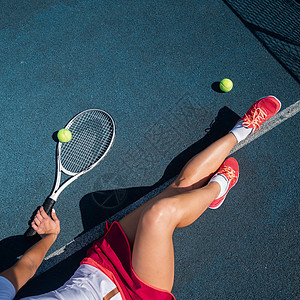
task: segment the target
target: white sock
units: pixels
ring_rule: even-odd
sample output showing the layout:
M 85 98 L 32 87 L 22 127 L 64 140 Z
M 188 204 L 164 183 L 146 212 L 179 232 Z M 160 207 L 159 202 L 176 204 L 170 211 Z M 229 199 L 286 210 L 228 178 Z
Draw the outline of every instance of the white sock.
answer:
M 209 182 L 217 182 L 220 186 L 220 192 L 217 198 L 219 198 L 223 196 L 226 192 L 229 184 L 229 182 L 225 176 L 221 174 L 217 174 L 213 176 Z
M 243 121 L 244 120 L 242 120 L 238 122 L 230 132 L 233 133 L 236 138 L 238 142 L 238 143 L 243 140 L 251 133 L 253 129 L 251 128 L 245 127 L 242 125 Z

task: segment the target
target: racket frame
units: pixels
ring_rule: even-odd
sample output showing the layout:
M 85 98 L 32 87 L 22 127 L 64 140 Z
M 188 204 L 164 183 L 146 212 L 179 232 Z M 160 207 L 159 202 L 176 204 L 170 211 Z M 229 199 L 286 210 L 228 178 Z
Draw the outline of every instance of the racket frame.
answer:
M 82 115 L 90 111 L 97 111 L 102 113 L 108 116 L 112 123 L 113 130 L 112 134 L 112 138 L 110 144 L 100 159 L 86 169 L 82 171 L 77 173 L 71 172 L 67 170 L 62 166 L 61 159 L 61 151 L 62 143 L 58 141 L 56 152 L 56 177 L 55 184 L 50 195 L 48 197 L 56 202 L 59 196 L 64 189 L 73 182 L 81 176 L 89 171 L 99 164 L 104 158 L 107 154 L 114 143 L 116 127 L 113 119 L 110 114 L 105 111 L 98 109 L 88 109 L 77 114 L 66 124 L 65 129 L 69 129 L 76 119 Z M 73 176 L 66 180 L 61 184 L 62 171 L 65 175 Z
M 107 148 L 100 158 L 95 162 L 85 169 L 80 172 L 76 173 L 67 170 L 62 166 L 61 159 L 61 155 L 62 143 L 58 142 L 56 149 L 56 174 L 55 183 L 50 196 L 47 197 L 42 206 L 44 207 L 46 213 L 49 215 L 60 194 L 65 188 L 82 175 L 86 173 L 92 169 L 101 162 L 102 159 L 106 156 L 113 144 L 115 138 L 115 134 L 116 128 L 115 123 L 112 117 L 105 111 L 98 109 L 88 109 L 77 114 L 69 121 L 65 127 L 67 129 L 69 129 L 75 120 L 83 114 L 90 111 L 96 111 L 100 112 L 105 115 L 109 118 L 112 124 L 112 135 L 111 140 Z M 24 235 L 27 237 L 32 237 L 38 233 L 30 226 Z M 61 184 L 62 173 L 72 176 L 66 180 Z

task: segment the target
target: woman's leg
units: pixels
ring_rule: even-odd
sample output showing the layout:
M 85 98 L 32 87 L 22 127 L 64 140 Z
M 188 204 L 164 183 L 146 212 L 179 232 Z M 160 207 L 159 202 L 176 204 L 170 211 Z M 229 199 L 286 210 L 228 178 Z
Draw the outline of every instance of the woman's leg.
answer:
M 187 226 L 194 222 L 208 207 L 212 201 L 216 199 L 220 191 L 220 185 L 216 182 L 211 182 L 204 187 L 175 195 L 155 202 L 148 206 L 142 213 L 139 220 L 133 247 L 132 258 L 133 269 L 141 279 L 154 286 L 168 291 L 172 290 L 174 275 L 174 257 L 172 237 L 175 228 Z
M 139 220 L 143 211 L 154 203 L 162 199 L 167 198 L 198 188 L 202 187 L 217 170 L 237 142 L 235 136 L 231 133 L 230 133 L 213 143 L 208 147 L 190 160 L 184 167 L 174 182 L 161 193 L 120 220 L 120 224 L 128 238 L 130 244 L 133 245 Z
M 190 160 L 182 170 L 180 174 L 176 179 L 167 189 L 121 220 L 120 224 L 128 238 L 132 248 L 132 260 L 133 268 L 139 277 L 148 283 L 156 287 L 166 290 L 171 291 L 173 285 L 174 275 L 174 255 L 172 237 L 175 228 L 187 226 L 192 223 L 206 210 L 213 200 L 215 200 L 220 191 L 220 186 L 217 182 L 212 182 L 207 185 L 202 187 L 217 170 L 225 159 L 233 147 L 237 142 L 233 134 L 230 133 L 214 143 Z
M 146 207 L 141 214 L 138 224 L 133 247 L 132 258 L 132 264 L 135 271 L 143 280 L 159 288 L 171 291 L 173 285 L 174 275 L 174 258 L 172 238 L 175 228 L 188 226 L 194 222 L 208 207 L 217 208 L 222 204 L 229 190 L 236 184 L 239 174 L 239 169 L 237 161 L 233 158 L 229 158 L 222 164 L 217 173 L 209 182 L 206 186 L 181 193 L 175 195 L 170 197 L 161 199 Z
M 163 192 L 153 199 L 148 202 L 120 221 L 120 223 L 133 246 L 132 261 L 134 270 L 145 281 L 155 286 L 166 290 L 171 291 L 173 283 L 174 273 L 174 256 L 172 238 L 173 232 L 176 227 L 181 227 L 189 225 L 199 217 L 216 198 L 223 199 L 227 195 L 222 193 L 219 195 L 221 188 L 220 181 L 211 181 L 204 187 L 202 187 L 219 167 L 225 159 L 234 145 L 252 133 L 259 129 L 260 125 L 279 111 L 281 105 L 279 100 L 272 96 L 270 96 L 259 100 L 251 106 L 249 110 L 234 128 L 232 132 L 215 142 L 188 162 L 176 180 Z M 228 181 L 226 194 L 235 183 L 238 175 L 238 168 L 236 175 L 232 168 L 222 165 L 219 177 L 226 177 Z M 232 166 L 235 160 L 231 160 Z

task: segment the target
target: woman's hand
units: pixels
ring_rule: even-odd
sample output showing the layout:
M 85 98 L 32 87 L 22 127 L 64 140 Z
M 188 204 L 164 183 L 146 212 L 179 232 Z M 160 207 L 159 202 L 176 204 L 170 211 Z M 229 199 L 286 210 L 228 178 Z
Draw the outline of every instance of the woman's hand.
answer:
M 34 230 L 43 238 L 35 243 L 13 266 L 6 270 L 1 273 L 0 275 L 6 278 L 14 285 L 16 292 L 31 278 L 32 278 L 38 268 L 42 262 L 47 252 L 50 248 L 56 239 L 60 231 L 60 222 L 58 219 L 54 210 L 51 213 L 51 218 L 47 214 L 42 206 L 38 211 L 31 225 Z
M 53 235 L 57 236 L 59 234 L 60 230 L 60 222 L 57 217 L 54 209 L 52 209 L 51 213 L 51 217 L 48 216 L 45 211 L 43 207 L 41 207 L 38 211 L 32 223 L 31 224 L 32 228 L 43 238 L 47 235 Z

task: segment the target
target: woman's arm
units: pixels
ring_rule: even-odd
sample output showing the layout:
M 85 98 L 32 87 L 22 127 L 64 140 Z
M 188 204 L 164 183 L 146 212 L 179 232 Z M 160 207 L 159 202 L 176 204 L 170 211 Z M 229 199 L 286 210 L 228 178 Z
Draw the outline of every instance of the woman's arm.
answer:
M 19 259 L 17 263 L 10 268 L 0 273 L 0 275 L 8 279 L 12 283 L 15 288 L 16 292 L 31 278 L 32 278 L 35 273 L 42 262 L 47 252 L 56 239 L 60 231 L 60 223 L 53 209 L 51 215 L 52 219 L 47 215 L 42 206 L 37 213 L 34 220 L 31 225 L 32 225 L 33 229 L 43 238 L 35 244 Z

